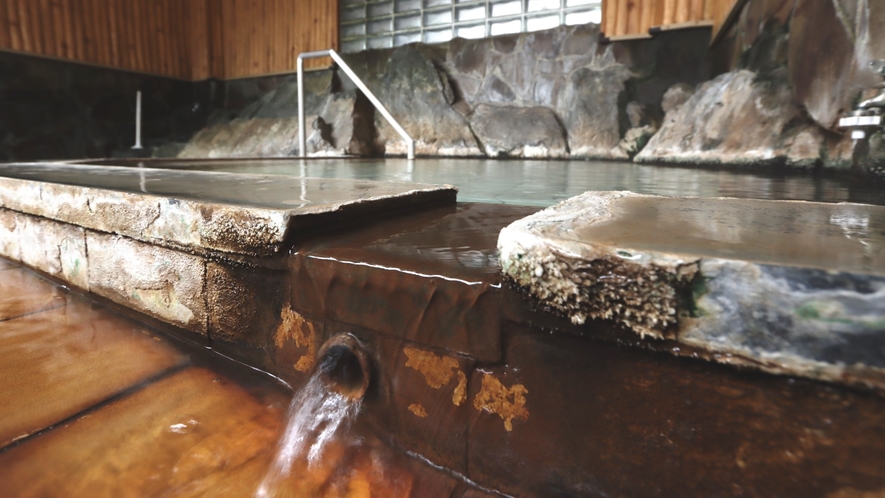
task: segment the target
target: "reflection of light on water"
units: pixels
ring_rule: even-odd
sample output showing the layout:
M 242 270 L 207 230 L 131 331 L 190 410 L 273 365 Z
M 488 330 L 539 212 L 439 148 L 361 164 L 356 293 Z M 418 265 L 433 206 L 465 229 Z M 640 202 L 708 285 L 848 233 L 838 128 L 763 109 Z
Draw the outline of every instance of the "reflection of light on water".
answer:
M 838 226 L 849 236 L 855 232 L 860 231 L 866 231 L 869 226 L 869 215 L 861 215 L 855 216 L 851 214 L 841 214 L 832 214 L 829 220 L 830 224 Z
M 308 470 L 313 470 L 322 457 L 326 447 L 340 428 L 346 430 L 359 411 L 360 402 L 328 390 L 316 373 L 297 394 L 290 405 L 288 425 L 281 441 L 279 449 L 271 468 L 256 493 L 257 497 L 276 496 L 280 483 L 289 475 L 296 460 L 306 459 Z
M 369 497 L 402 498 L 423 495 L 414 473 L 420 465 L 414 460 L 393 451 L 377 438 L 367 433 L 356 423 L 361 401 L 332 392 L 315 374 L 293 399 L 288 414 L 288 424 L 269 469 L 256 493 L 255 497 L 298 498 L 327 497 Z

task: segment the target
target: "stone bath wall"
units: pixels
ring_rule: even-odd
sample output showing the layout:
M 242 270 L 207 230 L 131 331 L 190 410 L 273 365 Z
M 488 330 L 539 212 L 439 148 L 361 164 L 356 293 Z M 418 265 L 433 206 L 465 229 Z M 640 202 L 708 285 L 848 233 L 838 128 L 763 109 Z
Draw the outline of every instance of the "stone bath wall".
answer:
M 143 91 L 143 144 L 157 155 L 174 155 L 194 132 L 204 127 L 211 106 L 208 83 L 196 83 L 0 51 L 0 161 L 18 161 L 108 157 L 129 149 L 134 143 L 135 96 L 137 90 Z
M 443 45 L 413 45 L 344 56 L 415 140 L 418 155 L 614 159 L 653 163 L 713 164 L 878 169 L 885 163 L 885 137 L 879 132 L 867 143 L 856 144 L 836 125 L 838 117 L 880 81 L 869 69 L 868 61 L 885 57 L 885 47 L 870 34 L 885 23 L 885 6 L 869 0 L 755 0 L 747 2 L 737 19 L 711 49 L 708 29 L 658 33 L 653 39 L 598 45 L 598 25 L 559 27 L 552 30 L 476 40 L 455 39 Z M 226 83 L 227 109 L 189 143 L 180 157 L 283 156 L 298 154 L 295 75 Z M 308 102 L 309 154 L 405 154 L 405 143 L 343 76 L 323 72 L 313 74 L 313 100 Z
M 765 162 L 803 167 L 816 166 L 877 170 L 882 166 L 882 133 L 878 133 L 869 143 L 856 144 L 836 126 L 840 115 L 853 108 L 856 102 L 875 93 L 872 88 L 883 81 L 870 70 L 870 60 L 885 58 L 885 46 L 873 33 L 880 32 L 885 20 L 885 3 L 868 0 L 755 0 L 746 3 L 737 20 L 714 46 L 714 60 L 720 75 L 690 93 L 685 106 L 668 111 L 662 127 L 637 157 L 638 161 L 655 162 L 740 164 Z
M 443 45 L 410 45 L 391 50 L 377 50 L 344 56 L 348 63 L 416 141 L 416 150 L 419 155 L 517 157 L 630 159 L 662 121 L 661 100 L 666 90 L 676 84 L 692 87 L 710 78 L 709 30 L 664 33 L 654 39 L 599 46 L 598 25 L 562 27 L 546 31 L 476 40 L 456 39 Z M 284 156 L 297 154 L 297 93 L 295 76 L 225 82 L 226 111 L 217 113 L 211 123 L 191 140 L 179 157 Z M 345 75 L 323 71 L 311 73 L 307 79 L 308 152 L 316 154 L 405 154 L 405 143 L 359 93 Z

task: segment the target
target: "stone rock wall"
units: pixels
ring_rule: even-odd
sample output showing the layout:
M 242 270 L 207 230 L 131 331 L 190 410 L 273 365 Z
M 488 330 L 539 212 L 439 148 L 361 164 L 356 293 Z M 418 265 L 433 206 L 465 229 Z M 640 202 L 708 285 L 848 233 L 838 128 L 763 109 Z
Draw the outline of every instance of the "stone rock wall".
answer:
M 747 107 L 731 110 L 745 126 L 739 135 L 745 135 L 750 124 L 776 134 L 765 153 L 772 161 L 791 165 L 865 169 L 871 171 L 881 167 L 878 162 L 877 142 L 855 144 L 837 125 L 839 117 L 853 108 L 856 101 L 867 97 L 882 80 L 870 71 L 869 61 L 885 58 L 885 46 L 871 34 L 885 23 L 885 3 L 869 0 L 757 0 L 746 3 L 735 23 L 730 26 L 713 48 L 718 70 L 734 74 L 741 71 L 751 71 L 757 81 L 777 85 L 782 99 L 780 121 L 792 121 L 792 125 L 776 130 L 769 121 L 754 121 L 753 110 Z M 699 150 L 678 143 L 689 136 L 692 126 L 675 124 L 664 131 L 669 135 L 649 142 L 659 148 L 643 150 L 638 159 L 648 161 L 704 162 L 709 158 L 725 163 L 749 162 L 762 151 L 753 131 L 736 147 Z M 717 127 L 720 114 L 699 112 L 693 122 Z M 717 80 L 718 88 L 706 87 L 707 92 L 726 91 L 734 93 L 737 88 L 721 86 L 735 80 L 732 76 L 728 81 Z M 758 85 L 749 85 L 744 90 L 746 99 L 759 91 Z M 714 98 L 712 93 L 696 99 Z M 722 103 L 733 106 L 734 101 Z
M 709 78 L 708 31 L 696 30 L 664 34 L 654 39 L 600 46 L 598 25 L 579 26 L 563 26 L 546 31 L 474 40 L 455 39 L 448 43 L 431 46 L 419 44 L 345 55 L 345 60 L 414 140 L 418 155 L 629 159 L 661 122 L 661 97 L 672 84 L 693 86 Z M 242 83 L 228 83 L 224 94 L 231 111 L 217 114 L 214 123 L 199 133 L 182 152 L 181 157 L 284 156 L 297 154 L 297 108 L 294 76 Z M 392 127 L 368 103 L 358 111 L 361 95 L 343 74 L 337 81 L 330 71 L 312 73 L 317 82 L 333 79 L 334 83 L 313 85 L 313 100 L 306 103 L 310 133 L 308 153 L 405 154 L 407 146 Z
M 416 45 L 346 55 L 345 59 L 415 140 L 418 155 L 610 159 L 646 162 L 848 168 L 878 171 L 885 167 L 882 136 L 858 145 L 836 126 L 839 117 L 880 82 L 867 63 L 885 56 L 885 47 L 871 34 L 885 22 L 885 4 L 869 0 L 752 0 L 709 50 L 709 30 L 697 29 L 661 33 L 650 39 L 598 45 L 599 27 L 592 24 L 474 40 L 456 39 L 441 45 Z M 248 83 L 227 83 L 226 97 L 238 107 L 196 136 L 182 153 L 182 157 L 281 156 L 298 154 L 294 77 L 273 77 Z M 367 101 L 349 80 L 327 71 L 315 74 L 312 100 L 308 102 L 309 154 L 403 155 L 406 143 Z

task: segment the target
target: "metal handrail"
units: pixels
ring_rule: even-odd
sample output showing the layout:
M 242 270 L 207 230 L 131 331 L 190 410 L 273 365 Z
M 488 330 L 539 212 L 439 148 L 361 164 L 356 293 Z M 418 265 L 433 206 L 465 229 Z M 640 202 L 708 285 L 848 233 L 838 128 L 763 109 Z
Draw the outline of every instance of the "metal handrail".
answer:
M 297 58 L 298 113 L 299 123 L 299 145 L 302 157 L 307 157 L 306 148 L 306 140 L 303 87 L 303 59 L 307 59 L 330 56 L 350 78 L 388 122 L 407 143 L 407 159 L 414 159 L 415 153 L 414 141 L 392 116 L 383 105 L 337 53 L 334 49 L 301 53 Z

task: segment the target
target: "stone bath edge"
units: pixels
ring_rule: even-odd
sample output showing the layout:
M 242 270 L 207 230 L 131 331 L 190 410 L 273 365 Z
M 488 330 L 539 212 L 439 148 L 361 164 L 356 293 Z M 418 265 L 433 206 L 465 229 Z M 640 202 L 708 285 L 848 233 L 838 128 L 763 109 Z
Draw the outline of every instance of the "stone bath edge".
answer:
M 408 184 L 410 188 L 393 194 L 374 196 L 366 199 L 356 198 L 343 202 L 308 205 L 300 208 L 286 209 L 236 205 L 218 202 L 167 197 L 157 194 L 147 194 L 0 176 L 0 207 L 101 232 L 120 235 L 152 244 L 199 254 L 215 252 L 251 256 L 268 256 L 279 252 L 294 231 L 326 223 L 331 217 L 337 221 L 344 217 L 360 218 L 417 204 L 454 202 L 458 189 L 449 185 Z M 345 183 L 349 180 L 334 180 Z
M 498 243 L 503 274 L 508 283 L 524 291 L 545 312 L 568 318 L 583 333 L 592 333 L 593 320 L 613 321 L 626 330 L 653 341 L 670 341 L 677 346 L 664 349 L 681 356 L 699 356 L 721 363 L 836 383 L 885 389 L 885 359 L 874 345 L 885 343 L 885 276 L 872 272 L 840 271 L 820 268 L 621 247 L 573 237 L 575 228 L 612 220 L 612 204 L 623 198 L 657 198 L 625 192 L 588 192 L 511 224 L 500 232 Z M 757 202 L 820 205 L 801 201 L 752 201 Z M 874 207 L 842 203 L 829 205 L 879 209 Z

